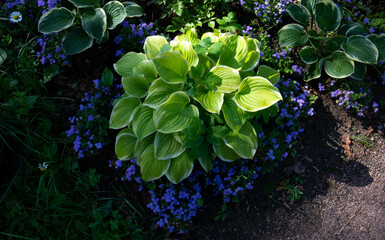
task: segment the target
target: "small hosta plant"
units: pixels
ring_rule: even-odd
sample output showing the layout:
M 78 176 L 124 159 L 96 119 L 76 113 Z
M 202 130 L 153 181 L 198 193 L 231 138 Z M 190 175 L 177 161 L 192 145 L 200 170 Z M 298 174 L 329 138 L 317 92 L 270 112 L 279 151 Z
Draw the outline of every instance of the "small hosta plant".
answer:
M 192 171 L 196 161 L 207 171 L 211 170 L 215 157 L 230 162 L 239 159 L 253 159 L 257 149 L 257 134 L 250 120 L 261 110 L 271 107 L 277 110 L 276 103 L 283 98 L 274 84 L 279 80 L 278 72 L 266 66 L 260 66 L 256 75 L 254 71 L 260 60 L 259 42 L 255 39 L 231 34 L 213 33 L 205 33 L 200 40 L 193 29 L 169 42 L 162 36 L 150 36 L 145 40 L 144 53 L 128 52 L 114 66 L 116 72 L 122 76 L 122 84 L 126 94 L 116 101 L 110 119 L 110 128 L 117 129 L 123 128 L 116 137 L 115 149 L 117 157 L 121 160 L 135 159 L 141 170 L 142 178 L 146 181 L 158 179 L 164 175 L 175 184 L 188 177 Z
M 67 55 L 71 55 L 79 53 L 89 48 L 93 45 L 93 40 L 96 39 L 99 43 L 107 40 L 109 35 L 107 30 L 112 30 L 118 25 L 127 17 L 138 17 L 143 15 L 143 10 L 140 6 L 133 2 L 128 2 L 110 1 L 106 4 L 102 5 L 100 0 L 68 0 L 76 7 L 72 11 L 65 7 L 53 8 L 43 14 L 38 23 L 38 30 L 42 33 L 48 33 L 59 32 L 68 29 L 63 38 L 63 50 Z M 77 26 L 80 22 L 81 26 Z
M 308 66 L 304 76 L 306 81 L 319 78 L 323 68 L 326 74 L 333 78 L 344 78 L 350 76 L 355 79 L 362 80 L 366 74 L 367 64 L 375 65 L 385 60 L 385 35 L 370 34 L 368 37 L 362 25 L 358 23 L 350 23 L 341 25 L 341 20 L 344 12 L 331 0 L 304 0 L 299 4 L 292 4 L 287 7 L 287 11 L 292 18 L 300 24 L 289 24 L 284 26 L 278 33 L 278 39 L 280 44 L 290 47 L 295 47 L 305 45 L 300 52 L 300 57 Z

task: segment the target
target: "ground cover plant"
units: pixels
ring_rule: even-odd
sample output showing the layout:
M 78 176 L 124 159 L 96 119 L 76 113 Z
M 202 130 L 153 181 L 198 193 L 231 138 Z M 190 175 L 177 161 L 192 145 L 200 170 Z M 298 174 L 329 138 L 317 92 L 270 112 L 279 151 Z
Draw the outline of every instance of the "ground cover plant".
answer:
M 14 1 L 6 0 L 0 10 L 0 107 L 0 173 L 1 236 L 6 239 L 143 239 L 188 238 L 196 225 L 196 217 L 214 211 L 213 221 L 227 221 L 229 212 L 265 177 L 270 175 L 288 160 L 296 159 L 299 148 L 310 148 L 302 145 L 309 117 L 317 118 L 313 105 L 319 96 L 327 96 L 353 116 L 363 120 L 371 119 L 380 123 L 385 119 L 385 101 L 380 91 L 385 83 L 384 45 L 385 17 L 382 10 L 362 1 L 266 0 L 244 1 L 213 0 L 169 1 L 42 1 Z M 290 177 L 279 177 L 263 188 L 269 199 L 289 207 L 304 194 L 303 181 L 297 174 Z M 92 65 L 93 72 L 77 78 L 72 69 L 81 71 L 82 65 Z M 351 136 L 351 139 L 372 146 L 367 138 Z M 99 59 L 105 52 L 111 53 L 112 59 Z

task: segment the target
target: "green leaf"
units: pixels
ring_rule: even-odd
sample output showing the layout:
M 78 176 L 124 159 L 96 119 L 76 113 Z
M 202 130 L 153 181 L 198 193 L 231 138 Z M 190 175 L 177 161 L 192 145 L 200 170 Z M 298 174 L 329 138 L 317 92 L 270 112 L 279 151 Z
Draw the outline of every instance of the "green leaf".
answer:
M 131 76 L 126 76 L 122 77 L 122 84 L 125 91 L 127 93 L 130 95 L 140 98 L 142 98 L 146 96 L 148 91 L 149 85 L 149 84 L 146 80 L 143 75 L 133 75 Z
M 367 35 L 365 30 L 363 26 L 361 24 L 357 23 L 352 26 L 346 31 L 345 36 L 349 37 L 355 35 L 360 35 L 365 36 Z
M 129 124 L 132 119 L 132 116 L 135 110 L 141 103 L 139 99 L 135 97 L 126 97 L 121 99 L 117 102 L 113 108 L 110 118 L 109 127 L 113 129 L 118 129 L 122 128 L 128 124 Z
M 0 66 L 7 58 L 7 53 L 4 49 L 0 48 Z
M 107 18 L 107 29 L 113 29 L 118 25 L 125 19 L 127 15 L 126 10 L 123 4 L 117 1 L 111 1 L 106 4 L 105 4 L 103 8 L 106 14 Z
M 233 36 L 229 37 L 222 43 L 219 58 L 217 65 L 224 65 L 237 70 L 241 70 L 245 61 L 247 57 L 248 51 L 248 45 L 246 41 L 243 37 L 232 35 Z
M 143 8 L 139 6 L 139 5 L 134 2 L 125 2 L 121 3 L 123 4 L 126 10 L 127 16 L 128 17 L 132 18 L 133 17 L 140 17 L 144 15 L 145 14 Z
M 155 145 L 151 144 L 144 150 L 140 158 L 140 165 L 142 177 L 144 181 L 152 181 L 158 179 L 164 175 L 168 170 L 170 166 L 171 161 L 170 159 L 166 160 L 159 160 L 155 158 L 154 157 L 154 146 Z
M 66 8 L 62 7 L 60 8 L 53 8 L 48 11 L 45 13 L 43 15 L 40 19 L 38 25 L 38 31 L 42 33 L 47 33 L 58 32 L 65 29 L 69 27 L 73 24 L 74 20 L 74 17 L 72 12 Z
M 101 80 L 103 84 L 107 86 L 111 86 L 113 82 L 113 73 L 110 69 L 106 67 L 103 72 L 102 75 L 102 76 Z
M 347 77 L 352 74 L 353 74 L 354 70 L 354 62 L 348 58 L 344 52 L 340 51 L 336 51 L 331 55 L 329 59 L 325 60 L 324 67 L 325 68 L 325 72 L 330 76 L 334 78 L 343 78 Z
M 130 52 L 123 56 L 113 65 L 115 70 L 119 75 L 124 76 L 129 76 L 133 75 L 133 69 L 143 61 L 147 60 L 147 59 L 146 55 L 142 53 Z
M 140 165 L 140 163 L 141 157 L 143 153 L 146 149 L 146 148 L 154 143 L 154 140 L 155 134 L 152 134 L 146 137 L 141 141 L 138 139 L 136 142 L 134 150 L 134 154 L 136 158 L 135 157 L 136 163 L 139 167 Z
M 306 34 L 305 30 L 301 25 L 297 24 L 288 24 L 281 28 L 278 32 L 278 38 L 279 44 L 289 47 L 295 47 L 300 46 L 304 44 L 308 41 L 309 36 Z
M 87 33 L 87 34 L 93 38 L 98 40 L 101 41 L 107 28 L 107 17 L 105 12 L 102 8 L 98 8 L 96 9 L 88 10 L 82 13 L 81 16 L 81 21 L 83 28 Z
M 337 30 L 341 22 L 341 13 L 338 7 L 333 1 L 329 0 L 325 0 L 319 2 L 315 4 L 315 11 L 316 21 L 318 26 L 322 31 L 326 32 L 333 31 Z
M 166 52 L 158 54 L 157 56 L 152 59 L 156 70 L 160 77 L 165 81 L 172 84 L 180 83 L 184 83 L 186 79 L 186 75 L 188 71 L 188 67 L 189 67 L 188 63 L 181 53 L 171 51 Z
M 283 99 L 278 89 L 268 80 L 262 77 L 256 76 L 254 77 L 248 77 L 243 80 L 238 91 L 235 95 L 235 101 L 239 107 L 246 111 L 255 112 L 266 108 L 272 105 L 278 101 Z
M 206 83 L 215 82 L 215 86 L 213 90 L 216 91 L 224 93 L 229 93 L 234 91 L 237 90 L 241 82 L 241 78 L 238 71 L 232 68 L 227 66 L 220 65 L 212 68 L 209 73 L 206 74 L 204 78 Z M 208 86 L 209 88 L 210 90 L 210 86 Z
M 168 100 L 171 94 L 177 91 L 182 89 L 182 84 L 171 84 L 167 83 L 161 79 L 156 79 L 151 85 L 148 91 L 148 94 L 146 99 L 145 100 L 144 104 L 151 107 L 152 108 L 156 108 L 158 107 Z
M 234 150 L 226 145 L 222 139 L 222 143 L 219 145 L 213 145 L 213 148 L 216 155 L 223 161 L 228 162 L 232 162 L 241 158 Z
M 322 60 L 318 61 L 315 63 L 308 65 L 306 70 L 304 74 L 304 80 L 307 81 L 308 81 L 319 78 L 321 76 L 324 59 L 320 59 Z
M 382 35 L 372 34 L 367 37 L 377 48 L 379 53 L 378 58 L 378 62 L 385 61 L 385 35 Z
M 176 140 L 173 134 L 164 134 L 160 132 L 157 132 L 155 136 L 154 144 L 155 152 L 155 158 L 158 159 L 163 160 L 177 157 L 183 153 L 186 149 L 186 147 L 182 144 Z
M 367 70 L 367 68 L 366 64 L 358 62 L 355 62 L 354 65 L 354 73 L 351 75 L 349 76 L 357 80 L 364 80 L 365 75 Z
M 239 106 L 235 103 L 234 99 L 226 97 L 224 101 L 224 103 L 221 110 L 222 110 L 225 120 L 228 126 L 235 132 L 239 130 L 241 126 L 243 126 L 246 120 L 245 117 L 245 111 L 238 107 Z
M 342 44 L 346 43 L 347 39 L 347 37 L 339 35 L 335 35 L 337 36 L 334 36 L 327 41 L 326 47 L 328 50 L 328 51 L 333 53 L 334 52 L 338 50 L 340 50 Z
M 301 2 L 301 6 L 302 5 L 308 10 L 310 14 L 313 14 L 315 9 L 314 10 L 315 6 L 316 0 L 301 0 L 300 4 Z
M 296 21 L 304 25 L 306 25 L 309 23 L 311 16 L 310 12 L 309 11 L 305 6 L 297 4 L 291 4 L 286 7 L 286 9 L 287 13 Z
M 176 36 L 174 40 L 178 42 L 182 41 L 186 41 L 192 43 L 190 44 L 195 45 L 199 43 L 198 35 L 195 28 L 192 28 L 189 30 L 184 34 Z
M 99 0 L 68 0 L 72 3 L 78 8 L 94 7 L 93 6 L 99 3 Z
M 309 37 L 309 41 L 313 47 L 317 49 L 318 50 L 323 51 L 324 48 L 323 43 L 324 40 L 321 36 L 320 38 L 318 34 L 315 30 L 311 29 L 308 31 Z
M 254 69 L 259 63 L 260 57 L 259 42 L 255 39 L 251 38 L 247 38 L 246 40 L 248 48 L 248 53 L 241 71 L 246 72 Z
M 212 92 L 207 90 L 204 86 L 200 85 L 201 86 L 196 87 L 195 95 L 194 99 L 198 101 L 207 112 L 219 114 L 221 108 L 223 103 L 223 99 L 224 93 L 218 92 Z
M 168 43 L 166 39 L 162 36 L 150 36 L 146 38 L 144 45 L 144 51 L 147 56 L 150 60 L 154 58 L 159 52 L 162 47 Z
M 258 144 L 257 140 L 257 136 L 255 130 L 252 126 L 247 120 L 246 122 L 241 128 L 238 132 L 231 132 L 225 137 L 224 141 L 227 146 L 234 150 L 237 154 L 243 158 L 248 159 L 252 159 L 254 156 L 256 152 Z
M 265 65 L 263 65 L 259 66 L 259 67 L 256 75 L 259 76 L 266 78 L 268 80 L 274 85 L 279 81 L 280 77 L 280 76 L 279 72 L 274 69 L 269 67 Z
M 78 27 L 70 29 L 63 38 L 63 49 L 66 55 L 73 55 L 82 52 L 87 49 L 91 47 L 93 43 L 93 38 L 88 35 L 82 28 Z
M 117 136 L 115 144 L 115 151 L 118 159 L 121 160 L 128 160 L 133 158 L 134 156 L 134 149 L 137 139 L 132 130 L 132 129 L 127 128 L 122 130 L 121 130 Z
M 348 38 L 346 43 L 342 44 L 342 48 L 345 52 L 347 56 L 348 57 L 353 60 L 359 62 L 371 64 L 375 64 L 377 63 L 378 55 L 378 50 L 374 43 L 373 43 L 367 38 L 363 36 L 359 35 L 355 35 Z
M 204 155 L 198 158 L 198 160 L 203 169 L 207 172 L 208 172 L 213 168 L 213 164 L 214 160 L 212 156 L 210 154 L 208 155 Z
M 316 49 L 314 47 L 306 46 L 300 51 L 300 53 L 299 54 L 301 58 L 301 60 L 307 64 L 311 64 L 317 62 L 319 58 L 317 54 L 316 53 Z
M 194 67 L 198 65 L 199 60 L 198 56 L 194 50 L 191 43 L 187 41 L 181 41 L 175 42 L 177 41 L 171 41 L 172 50 L 178 52 L 183 55 L 183 56 L 187 61 L 189 65 L 189 70 L 193 65 Z
M 157 77 L 157 73 L 153 64 L 150 60 L 145 60 L 141 62 L 133 68 L 133 74 L 136 75 L 143 76 L 146 80 L 148 83 L 152 83 Z
M 194 162 L 186 152 L 184 152 L 184 153 L 177 157 L 172 159 L 171 162 L 170 166 L 166 174 L 166 176 L 170 182 L 174 183 L 172 184 L 177 184 L 184 179 L 186 179 L 191 173 L 193 169 L 194 163 Z
M 171 133 L 181 131 L 189 126 L 192 122 L 194 118 L 199 117 L 199 112 L 197 108 L 193 105 L 189 105 L 190 100 L 188 96 L 185 92 L 175 92 L 171 94 L 168 100 L 159 107 L 155 112 L 154 116 L 156 128 L 159 132 L 166 133 Z
M 147 106 L 142 105 L 138 107 L 139 108 L 135 111 L 132 122 L 132 127 L 135 134 L 140 141 L 141 141 L 146 137 L 150 135 L 156 131 L 155 125 L 154 123 L 153 116 L 154 110 Z

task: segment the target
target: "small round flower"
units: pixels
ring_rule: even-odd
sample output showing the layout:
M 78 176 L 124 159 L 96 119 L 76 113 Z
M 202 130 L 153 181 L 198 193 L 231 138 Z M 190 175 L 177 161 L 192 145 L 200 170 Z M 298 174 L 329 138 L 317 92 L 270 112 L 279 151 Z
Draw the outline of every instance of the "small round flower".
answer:
M 45 162 L 42 163 L 44 164 L 39 164 L 39 166 L 38 166 L 41 171 L 43 172 L 47 169 L 49 165 Z
M 12 23 L 16 23 L 21 21 L 22 20 L 22 16 L 20 12 L 15 11 L 11 13 L 10 16 L 10 20 Z

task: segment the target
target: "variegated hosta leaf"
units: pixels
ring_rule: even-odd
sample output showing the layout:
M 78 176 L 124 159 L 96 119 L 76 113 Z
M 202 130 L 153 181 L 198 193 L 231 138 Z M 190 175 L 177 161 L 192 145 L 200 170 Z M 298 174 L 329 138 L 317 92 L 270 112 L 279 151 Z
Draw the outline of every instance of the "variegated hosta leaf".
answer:
M 171 182 L 175 184 L 179 183 L 179 182 L 188 177 L 191 173 L 193 169 L 194 163 L 193 158 L 192 160 L 186 151 L 179 156 L 175 158 L 171 159 L 171 163 L 169 168 L 166 174 L 166 176 L 169 180 Z
M 197 108 L 193 105 L 189 104 L 190 100 L 188 96 L 185 92 L 176 92 L 171 95 L 167 101 L 158 108 L 155 112 L 154 117 L 156 128 L 159 132 L 166 133 L 171 133 L 181 131 L 187 127 L 191 124 L 194 118 L 199 117 L 199 112 Z
M 175 139 L 173 135 L 174 134 L 164 134 L 160 132 L 157 132 L 155 136 L 154 144 L 155 150 L 155 158 L 162 160 L 167 159 L 178 157 L 181 154 L 186 150 L 186 147 Z
M 195 95 L 194 99 L 200 103 L 205 110 L 211 113 L 214 113 L 219 114 L 220 111 L 223 103 L 224 93 L 218 92 L 214 92 L 208 91 L 205 87 L 201 85 L 196 88 Z
M 242 71 L 244 72 L 252 70 L 259 64 L 260 57 L 259 42 L 255 39 L 251 38 L 247 38 L 246 40 L 248 48 L 248 52 L 243 66 L 241 70 Z
M 154 143 L 155 134 L 152 134 L 146 137 L 142 140 L 140 140 L 138 139 L 135 144 L 134 153 L 135 158 L 136 162 L 137 165 L 140 166 L 140 162 L 141 156 L 145 149 L 150 145 Z
M 118 25 L 125 19 L 127 15 L 126 10 L 123 4 L 118 1 L 111 1 L 109 2 L 103 6 L 104 11 L 106 12 L 107 18 L 107 28 L 109 29 L 113 29 Z
M 260 65 L 258 68 L 257 75 L 265 78 L 271 82 L 274 85 L 279 81 L 280 77 L 280 76 L 279 72 L 274 69 L 269 67 L 265 65 Z
M 385 61 L 385 35 L 372 34 L 367 37 L 377 48 L 379 53 L 378 58 L 378 62 Z
M 143 61 L 147 60 L 147 59 L 146 55 L 142 53 L 130 52 L 129 52 L 122 57 L 113 65 L 115 70 L 119 75 L 124 76 L 129 76 L 133 75 L 133 69 Z
M 347 57 L 355 61 L 357 61 L 363 63 L 372 64 L 376 64 L 377 62 L 379 53 L 377 48 L 375 44 L 370 41 L 369 39 L 364 36 L 359 35 L 356 35 L 349 37 L 346 42 L 341 45 L 341 48 L 344 50 Z
M 139 140 L 143 140 L 146 136 L 148 136 L 156 131 L 155 125 L 154 123 L 153 116 L 154 110 L 151 108 L 147 106 L 143 105 L 142 104 L 134 114 L 132 122 L 133 131 Z
M 214 90 L 219 92 L 228 93 L 232 92 L 238 89 L 240 85 L 241 81 L 241 78 L 238 71 L 230 67 L 219 65 L 221 66 L 216 66 L 211 69 L 209 73 L 206 74 L 205 79 L 206 83 L 213 82 L 219 82 Z
M 246 120 L 245 118 L 245 114 L 244 110 L 238 107 L 233 98 L 228 98 L 226 97 L 223 104 L 221 109 L 223 113 L 226 123 L 233 131 L 237 132 L 240 128 L 242 126 L 243 126 Z
M 216 155 L 223 161 L 228 162 L 232 162 L 241 158 L 234 150 L 226 145 L 224 141 L 221 141 L 223 142 L 219 145 L 213 145 L 213 148 Z
M 189 65 L 189 69 L 193 66 L 197 66 L 199 61 L 199 57 L 198 56 L 194 50 L 191 43 L 187 41 L 173 41 L 171 42 L 172 50 L 181 53 L 187 61 Z
M 127 94 L 140 98 L 142 98 L 146 96 L 148 91 L 149 85 L 149 84 L 146 80 L 143 75 L 132 75 L 130 76 L 126 76 L 122 77 L 122 84 L 124 89 Z
M 133 75 L 139 75 L 144 77 L 148 83 L 150 83 L 154 81 L 157 77 L 157 73 L 153 64 L 150 60 L 145 60 L 141 62 L 133 68 Z
M 197 36 L 197 32 L 196 32 L 195 28 L 191 28 L 193 29 L 188 30 L 185 34 L 179 35 L 174 38 L 174 40 L 178 42 L 182 41 L 186 41 L 192 43 L 190 44 L 195 45 L 199 43 L 199 40 Z
M 354 73 L 354 61 L 348 58 L 344 52 L 340 51 L 336 51 L 326 60 L 325 60 L 324 64 L 325 72 L 330 76 L 334 78 L 344 78 L 349 76 Z
M 134 111 L 140 104 L 141 103 L 139 99 L 135 97 L 126 97 L 121 99 L 115 104 L 110 117 L 109 127 L 113 129 L 118 129 L 122 128 L 128 124 L 132 119 L 132 115 Z
M 144 104 L 149 106 L 152 108 L 156 108 L 168 100 L 171 94 L 182 89 L 182 84 L 170 84 L 166 82 L 161 79 L 158 79 L 153 82 L 152 83 L 148 91 L 148 94 L 145 100 Z
M 208 172 L 212 169 L 213 165 L 214 159 L 211 155 L 212 154 L 207 154 L 209 155 L 204 155 L 198 158 L 198 160 L 202 167 L 206 172 Z
M 107 17 L 105 11 L 101 8 L 97 8 L 89 11 L 85 11 L 85 12 L 81 14 L 81 21 L 83 28 L 87 33 L 90 36 L 97 40 L 101 41 L 106 31 L 107 27 Z
M 154 58 L 159 52 L 160 50 L 163 46 L 164 45 L 168 43 L 167 39 L 162 36 L 158 36 L 150 36 L 146 38 L 144 45 L 144 51 L 147 56 L 150 60 Z
M 246 41 L 243 37 L 232 35 L 232 36 L 227 38 L 222 44 L 221 46 L 221 50 L 219 58 L 217 65 L 223 65 L 228 66 L 237 70 L 241 70 L 245 61 L 247 57 L 248 51 L 248 45 Z
M 235 101 L 239 107 L 246 111 L 255 112 L 266 108 L 272 105 L 278 101 L 283 99 L 278 89 L 269 81 L 262 77 L 256 76 L 254 77 L 248 77 L 243 80 L 239 88 L 237 93 L 235 95 Z
M 187 75 L 189 65 L 183 55 L 178 52 L 170 51 L 166 51 L 168 52 L 161 53 L 152 59 L 156 70 L 160 77 L 165 81 L 172 84 L 184 83 L 186 79 L 186 73 Z
M 129 128 L 127 128 L 120 131 L 116 138 L 115 147 L 115 151 L 118 159 L 123 160 L 128 160 L 133 158 L 134 156 L 134 149 L 137 139 L 133 132 L 133 130 Z
M 168 170 L 170 166 L 171 161 L 170 159 L 166 160 L 161 160 L 154 158 L 154 145 L 150 144 L 143 152 L 140 158 L 140 165 L 142 177 L 144 181 L 152 181 L 158 179 L 164 175 Z
M 243 158 L 248 159 L 252 159 L 254 156 L 256 152 L 258 143 L 257 140 L 257 136 L 255 131 L 251 124 L 247 121 L 246 122 L 241 128 L 238 132 L 231 132 L 226 136 L 224 140 L 227 146 L 233 149 L 237 154 Z

